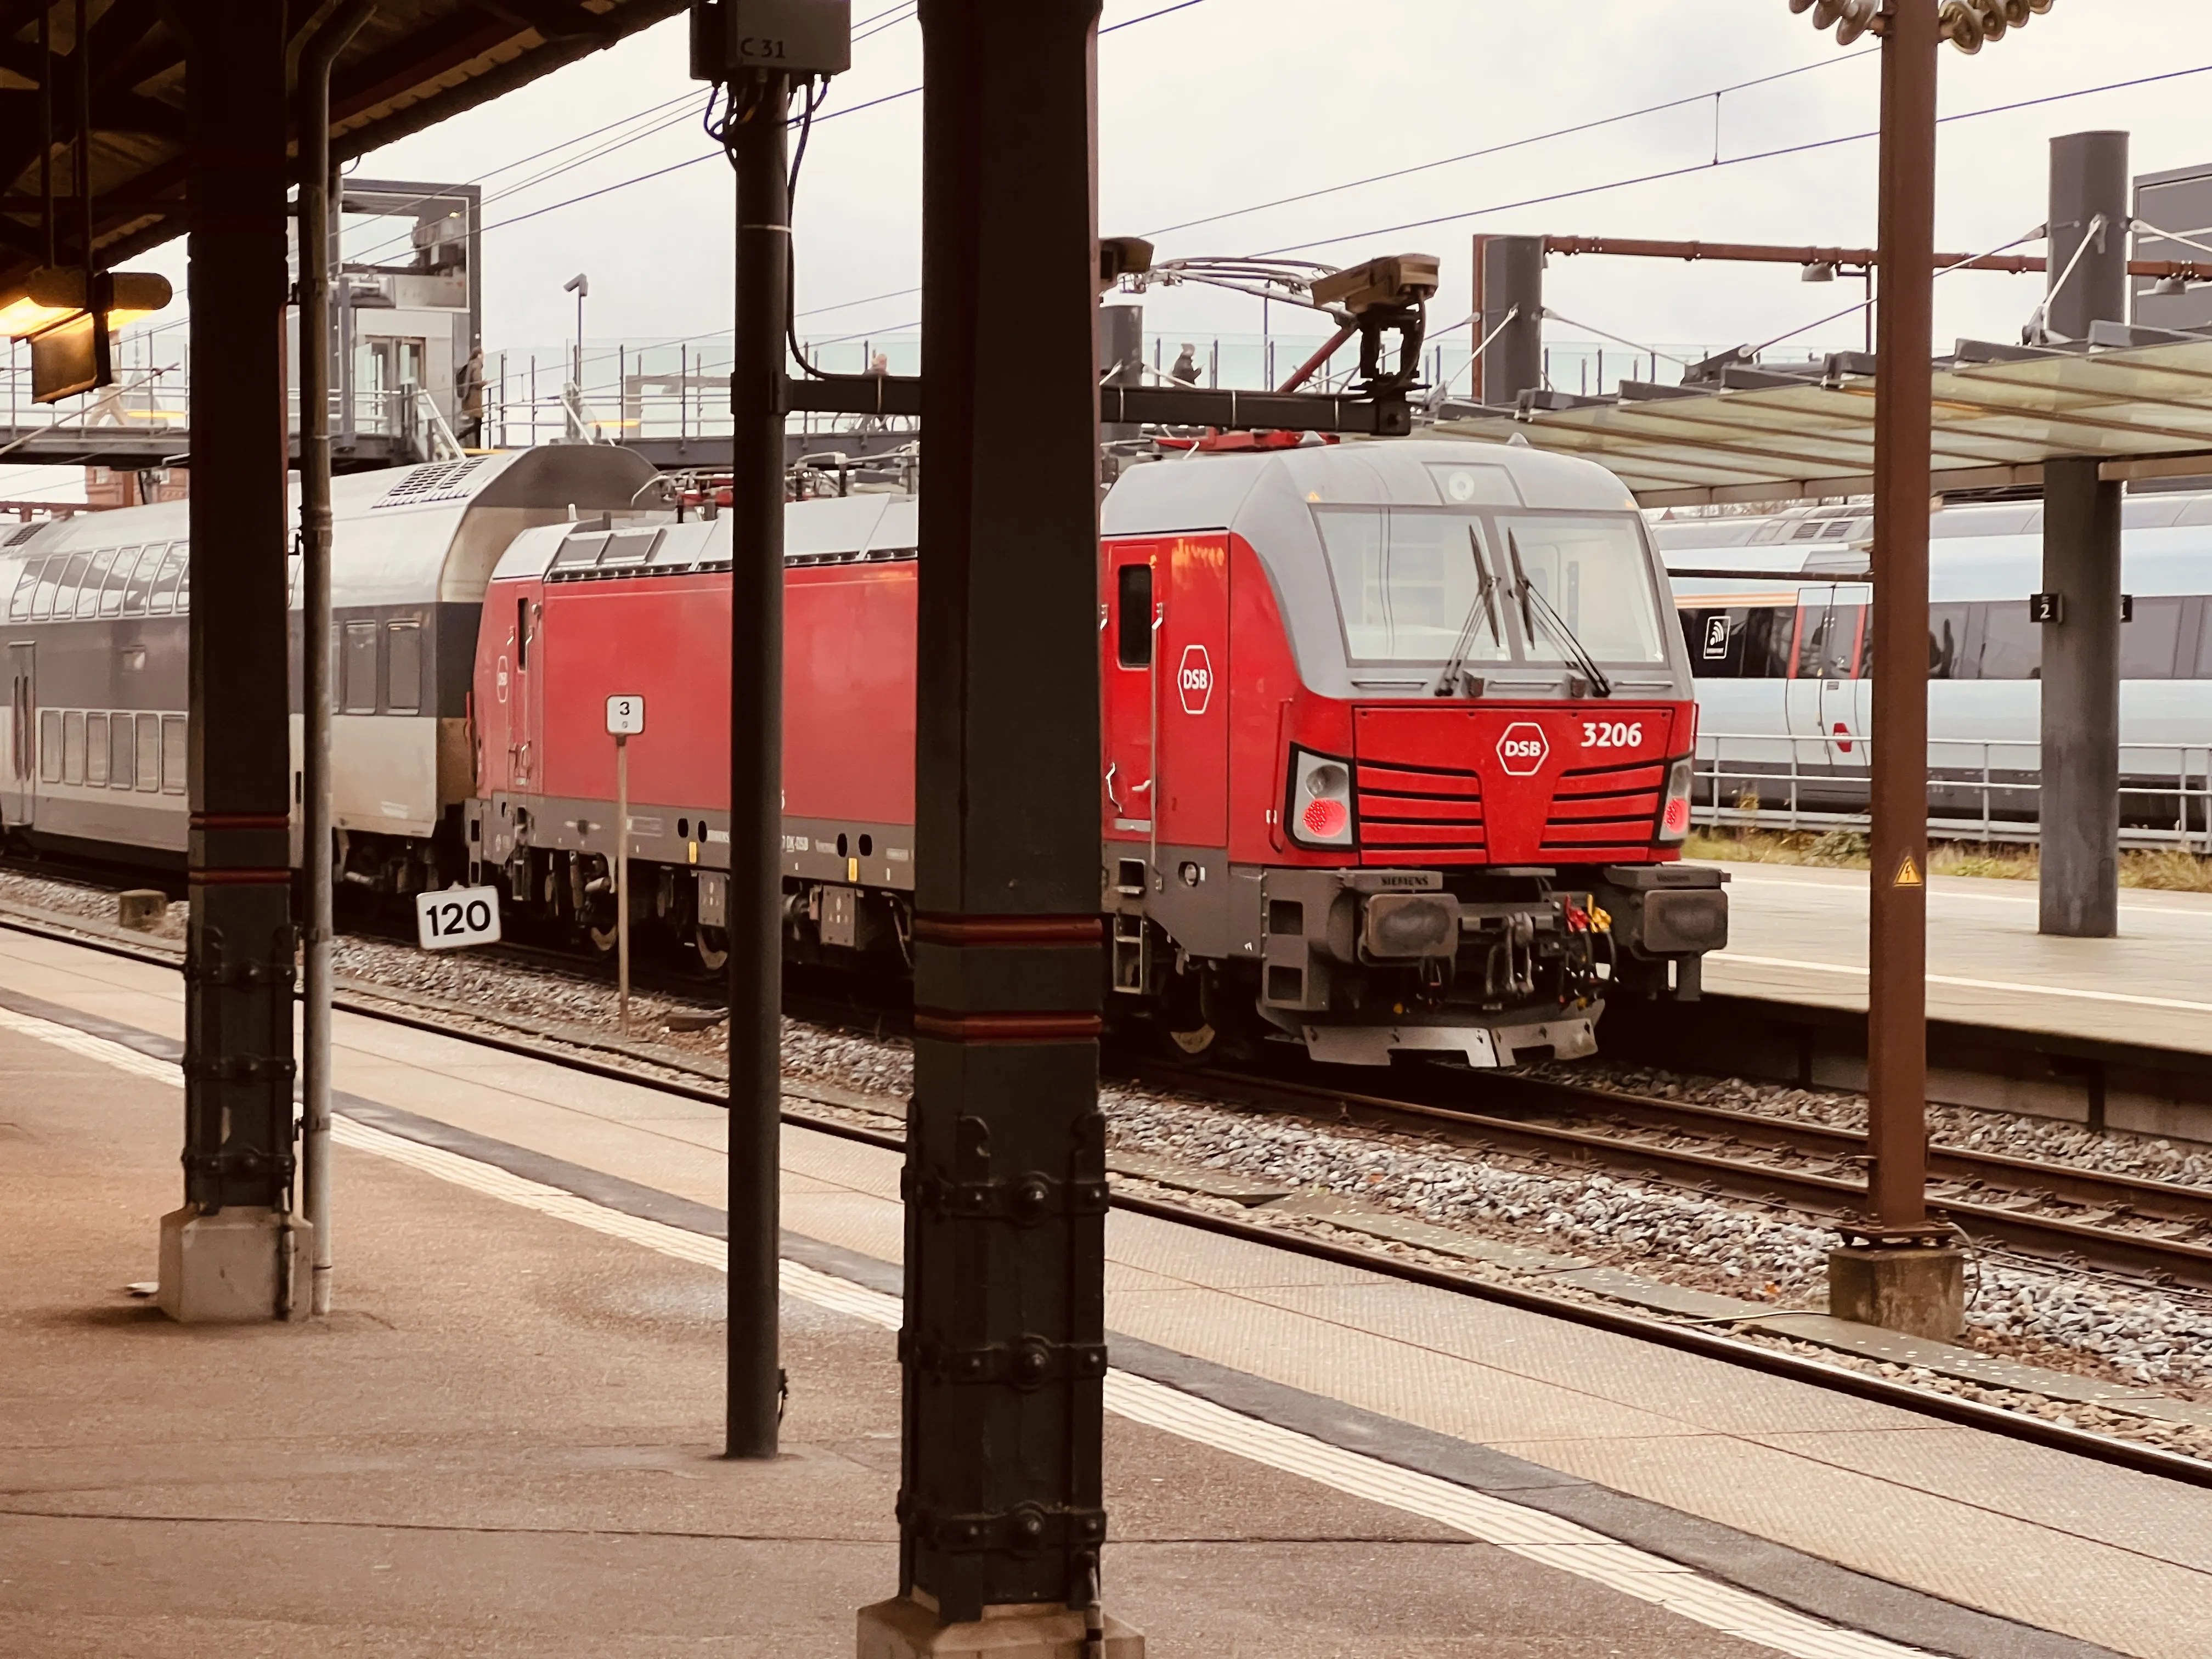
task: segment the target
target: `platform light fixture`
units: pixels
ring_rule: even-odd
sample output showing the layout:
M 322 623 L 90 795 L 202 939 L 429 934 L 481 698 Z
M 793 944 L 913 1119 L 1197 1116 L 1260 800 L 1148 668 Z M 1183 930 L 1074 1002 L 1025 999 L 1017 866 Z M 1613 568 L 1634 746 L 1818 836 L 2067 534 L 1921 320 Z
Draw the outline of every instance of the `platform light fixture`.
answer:
M 173 295 L 170 283 L 158 274 L 134 272 L 86 272 L 81 269 L 46 267 L 33 270 L 0 304 L 0 332 L 31 345 L 33 402 L 49 404 L 112 383 L 111 340 L 115 331 L 167 307 Z
M 1838 268 L 1834 261 L 1814 261 L 1801 266 L 1801 281 L 1807 283 L 1831 283 L 1837 280 Z

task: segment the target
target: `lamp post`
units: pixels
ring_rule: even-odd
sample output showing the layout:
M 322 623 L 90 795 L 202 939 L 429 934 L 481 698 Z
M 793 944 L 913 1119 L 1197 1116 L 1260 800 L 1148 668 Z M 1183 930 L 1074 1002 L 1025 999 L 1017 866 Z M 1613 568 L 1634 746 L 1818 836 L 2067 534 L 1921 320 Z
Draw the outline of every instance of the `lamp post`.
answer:
M 575 340 L 572 356 L 572 371 L 567 403 L 567 437 L 572 441 L 588 441 L 591 434 L 586 430 L 583 412 L 582 369 L 584 351 L 584 323 L 585 304 L 590 291 L 587 273 L 579 272 L 562 285 L 564 292 L 574 293 L 576 306 Z

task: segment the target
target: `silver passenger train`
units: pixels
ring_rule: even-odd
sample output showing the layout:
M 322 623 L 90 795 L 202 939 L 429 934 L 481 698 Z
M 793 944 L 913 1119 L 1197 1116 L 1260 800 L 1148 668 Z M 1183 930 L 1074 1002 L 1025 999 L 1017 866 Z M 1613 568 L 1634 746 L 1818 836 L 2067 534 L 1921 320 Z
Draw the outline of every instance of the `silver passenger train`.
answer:
M 480 605 L 493 568 L 521 530 L 581 516 L 639 512 L 653 471 L 629 451 L 579 445 L 488 455 L 335 479 L 333 558 L 335 819 L 343 878 L 394 893 L 438 885 L 465 870 L 460 808 L 473 793 L 472 671 Z M 0 834 L 15 843 L 180 868 L 187 841 L 188 507 L 172 502 L 25 526 L 0 543 L 0 645 L 4 647 L 9 716 L 0 759 Z M 299 561 L 292 559 L 294 687 L 301 645 Z M 295 800 L 298 799 L 299 709 L 294 705 Z
M 1668 568 L 1698 690 L 1700 814 L 1758 809 L 1765 817 L 1864 811 L 1867 804 L 1871 714 L 1870 517 L 1863 508 L 1819 508 L 1771 515 L 1660 521 L 1652 529 Z M 1948 507 L 1932 518 L 1929 630 L 1931 814 L 1954 825 L 2035 820 L 2039 762 L 2041 630 L 2029 617 L 2029 596 L 2042 586 L 2041 502 Z M 2172 493 L 2131 496 L 2125 501 L 2122 586 L 2130 599 L 2120 649 L 2123 823 L 2204 836 L 2212 784 L 2212 495 Z

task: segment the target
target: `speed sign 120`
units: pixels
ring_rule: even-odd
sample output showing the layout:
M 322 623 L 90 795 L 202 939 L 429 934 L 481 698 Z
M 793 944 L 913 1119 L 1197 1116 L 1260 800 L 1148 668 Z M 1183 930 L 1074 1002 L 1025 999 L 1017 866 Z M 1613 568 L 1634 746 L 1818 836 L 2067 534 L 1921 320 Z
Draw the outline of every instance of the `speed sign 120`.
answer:
M 498 943 L 501 939 L 499 892 L 495 887 L 485 886 L 422 892 L 416 896 L 419 942 L 424 950 L 441 951 Z

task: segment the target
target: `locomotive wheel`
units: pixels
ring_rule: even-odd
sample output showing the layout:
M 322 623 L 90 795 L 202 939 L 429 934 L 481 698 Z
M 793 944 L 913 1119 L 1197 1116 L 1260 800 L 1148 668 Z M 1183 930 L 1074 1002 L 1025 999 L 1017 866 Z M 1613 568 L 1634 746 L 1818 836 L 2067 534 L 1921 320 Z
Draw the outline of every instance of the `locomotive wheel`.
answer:
M 1196 1066 L 1206 1065 L 1220 1057 L 1224 1046 L 1219 1030 L 1209 1016 L 1202 971 L 1172 975 L 1166 990 L 1158 1026 L 1163 1038 L 1158 1045 L 1166 1059 L 1176 1064 Z
M 704 973 L 710 975 L 720 974 L 726 968 L 728 955 L 726 932 L 720 929 L 701 927 L 695 929 L 695 945 L 701 967 Z
M 1176 1063 L 1197 1066 L 1208 1064 L 1219 1054 L 1223 1046 L 1217 1029 L 1210 1024 L 1202 1023 L 1191 1029 L 1177 1029 L 1178 1022 L 1171 1020 L 1163 1025 L 1167 1057 Z

